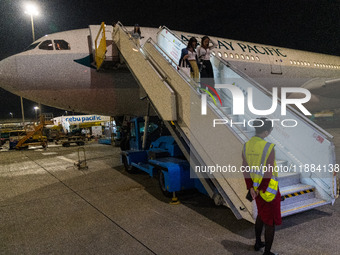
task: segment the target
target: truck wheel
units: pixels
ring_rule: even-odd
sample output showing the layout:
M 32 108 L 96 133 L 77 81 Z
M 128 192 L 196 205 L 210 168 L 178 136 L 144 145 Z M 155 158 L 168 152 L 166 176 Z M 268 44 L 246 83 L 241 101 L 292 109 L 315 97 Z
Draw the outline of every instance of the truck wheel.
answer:
M 130 146 L 128 137 L 124 137 L 121 141 L 120 143 L 120 147 L 122 151 L 125 151 L 130 149 Z
M 131 165 L 128 164 L 128 161 L 126 156 L 123 156 L 122 160 L 123 160 L 124 167 L 126 171 L 127 172 L 131 174 L 131 173 L 135 173 L 136 168 Z
M 168 197 L 172 197 L 172 192 L 167 191 L 166 187 L 165 186 L 165 179 L 164 174 L 162 170 L 159 170 L 158 175 L 158 179 L 160 188 L 164 196 Z

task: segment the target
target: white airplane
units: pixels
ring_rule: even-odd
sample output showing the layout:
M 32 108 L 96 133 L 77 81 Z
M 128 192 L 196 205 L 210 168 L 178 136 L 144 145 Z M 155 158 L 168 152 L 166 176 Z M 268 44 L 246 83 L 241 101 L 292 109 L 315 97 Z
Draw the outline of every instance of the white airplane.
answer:
M 93 46 L 90 39 L 90 29 L 80 29 L 47 35 L 37 40 L 24 51 L 5 59 L 0 62 L 0 86 L 6 90 L 30 100 L 54 107 L 78 112 L 91 113 L 114 116 L 129 115 L 146 115 L 146 100 L 140 100 L 140 91 L 139 86 L 128 69 L 124 67 L 98 72 L 93 65 Z M 329 109 L 340 109 L 340 57 L 277 47 L 214 37 L 210 38 L 219 44 L 212 52 L 227 61 L 271 91 L 271 87 L 302 87 L 308 89 L 312 94 L 312 99 L 305 105 L 307 109 L 313 112 Z M 141 41 L 141 45 L 150 37 L 155 39 L 159 28 L 142 28 L 141 30 L 144 37 Z M 173 32 L 186 41 L 193 36 L 200 42 L 201 35 L 175 31 Z

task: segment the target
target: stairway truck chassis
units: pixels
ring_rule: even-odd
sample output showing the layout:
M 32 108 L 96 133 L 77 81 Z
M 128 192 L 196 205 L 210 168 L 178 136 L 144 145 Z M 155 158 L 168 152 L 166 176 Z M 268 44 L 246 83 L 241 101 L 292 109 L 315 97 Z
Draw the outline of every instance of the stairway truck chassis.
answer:
M 130 149 L 121 152 L 121 159 L 126 171 L 130 173 L 139 170 L 146 172 L 149 175 L 158 179 L 161 190 L 165 196 L 170 197 L 175 192 L 192 189 L 196 189 L 205 194 L 207 193 L 198 178 L 192 178 L 192 174 L 189 162 L 185 159 L 184 155 L 173 137 L 168 135 L 162 135 L 157 138 L 153 137 L 153 141 L 147 142 L 147 149 L 142 149 L 142 139 L 144 138 L 145 126 L 145 120 L 141 117 L 131 119 L 130 142 L 129 140 Z M 148 122 L 150 128 L 153 124 Z M 150 137 L 153 134 L 149 134 Z

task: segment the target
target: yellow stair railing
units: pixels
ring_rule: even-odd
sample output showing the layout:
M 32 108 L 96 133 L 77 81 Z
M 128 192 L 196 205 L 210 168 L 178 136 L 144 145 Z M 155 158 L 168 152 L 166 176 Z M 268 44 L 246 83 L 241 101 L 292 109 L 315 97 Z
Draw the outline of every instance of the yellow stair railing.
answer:
M 99 70 L 103 63 L 105 59 L 105 55 L 107 50 L 106 40 L 105 29 L 105 24 L 103 21 L 101 24 L 101 27 L 99 31 L 95 40 L 95 59 L 97 70 Z M 100 35 L 102 35 L 101 40 L 100 38 L 99 46 L 97 42 Z
M 33 130 L 26 133 L 25 137 L 21 138 L 18 142 L 15 148 L 18 150 L 26 146 L 27 148 L 28 144 L 25 144 L 25 142 L 36 134 L 40 135 L 39 136 L 40 144 L 45 148 L 47 144 L 46 141 L 47 143 L 46 139 L 43 138 L 43 136 L 42 132 L 45 125 L 45 118 L 42 114 L 40 117 L 40 124 L 36 126 L 37 125 L 34 125 Z

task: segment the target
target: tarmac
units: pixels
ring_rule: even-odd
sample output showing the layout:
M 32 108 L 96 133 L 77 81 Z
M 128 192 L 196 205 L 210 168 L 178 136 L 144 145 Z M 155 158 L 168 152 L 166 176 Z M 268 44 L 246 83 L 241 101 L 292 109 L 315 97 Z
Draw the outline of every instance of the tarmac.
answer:
M 5 151 L 0 153 L 0 254 L 155 254 L 224 254 L 263 254 L 253 251 L 254 240 L 254 225 L 244 220 L 237 220 L 228 208 L 221 206 L 215 206 L 211 199 L 195 191 L 183 192 L 178 195 L 181 205 L 169 205 L 169 199 L 163 196 L 156 180 L 143 173 L 130 174 L 126 173 L 120 161 L 120 149 L 109 145 L 93 143 L 85 145 L 88 169 L 79 169 L 73 165 L 78 159 L 78 146 L 66 148 L 59 146 L 50 146 L 45 150 L 38 148 L 21 151 Z M 282 225 L 277 227 L 274 243 L 272 250 L 286 255 L 309 254 L 339 254 L 340 246 L 339 238 L 340 230 L 340 202 L 338 199 L 333 206 L 329 205 L 284 218 Z M 79 157 L 85 157 L 82 150 Z

